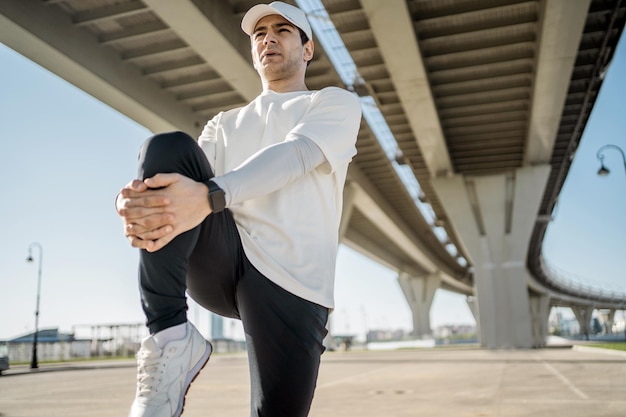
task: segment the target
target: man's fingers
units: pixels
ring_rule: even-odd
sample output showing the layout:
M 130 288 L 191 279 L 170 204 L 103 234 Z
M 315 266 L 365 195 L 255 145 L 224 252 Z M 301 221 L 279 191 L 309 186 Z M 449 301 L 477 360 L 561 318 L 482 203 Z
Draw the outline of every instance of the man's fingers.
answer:
M 158 190 L 147 189 L 143 191 L 138 191 L 134 189 L 128 188 L 124 188 L 120 191 L 119 195 L 124 198 L 129 199 L 139 199 L 149 197 L 155 197 L 166 198 L 163 192 L 159 192 Z
M 150 240 L 144 240 L 140 239 L 135 236 L 129 235 L 131 236 L 126 236 L 129 241 L 132 247 L 143 249 L 150 251 L 151 251 L 151 249 L 154 245 L 154 241 Z
M 171 232 L 171 228 L 169 233 L 164 232 L 168 229 L 167 227 L 159 230 L 151 232 L 146 234 L 146 236 L 151 234 L 154 236 L 161 235 L 161 238 L 151 239 L 143 239 L 135 235 L 127 235 L 127 239 L 128 239 L 132 247 L 148 250 L 146 251 L 151 252 L 155 252 L 159 250 L 165 246 L 175 238 L 175 234 Z
M 172 204 L 172 199 L 178 200 L 177 195 L 186 195 L 191 180 L 179 174 L 168 173 L 166 174 L 158 174 L 143 181 L 133 180 L 121 191 L 116 201 L 116 207 L 125 225 L 124 230 L 131 246 L 153 252 L 160 250 L 182 232 L 189 229 L 189 225 L 181 227 L 180 221 L 176 221 L 176 216 L 181 211 Z M 179 183 L 183 185 L 173 185 Z
M 165 225 L 165 226 L 154 229 L 149 230 L 145 230 L 141 232 L 137 232 L 137 229 L 145 229 L 141 227 L 126 227 L 126 235 L 136 237 L 142 240 L 156 240 L 164 236 L 173 231 L 173 227 L 169 225 Z
M 147 185 L 143 181 L 135 179 L 130 182 L 123 188 L 122 188 L 118 194 L 118 200 L 120 197 L 125 198 L 139 197 L 139 196 L 148 189 Z
M 151 247 L 145 249 L 149 252 L 155 252 L 159 250 L 165 246 L 171 241 L 173 240 L 176 235 L 173 233 L 169 233 L 164 236 L 160 238 L 153 241 L 152 240 L 153 244 Z
M 123 192 L 122 192 L 115 203 L 119 213 L 123 215 L 123 210 L 133 209 L 137 208 L 136 212 L 141 209 L 162 208 L 170 204 L 170 199 L 160 194 L 148 194 L 144 195 L 142 194 L 130 196 Z
M 138 192 L 142 192 L 147 190 L 148 188 L 144 181 L 138 179 L 134 179 L 124 188 L 129 189 Z
M 161 207 L 165 206 L 169 204 L 169 199 L 162 195 L 150 195 L 135 199 L 131 202 L 131 206 L 137 206 L 149 208 L 157 207 Z
M 181 175 L 174 173 L 159 173 L 152 177 L 145 179 L 144 182 L 147 187 L 156 189 L 166 187 L 176 182 L 180 179 Z
M 149 209 L 141 209 L 142 213 L 135 219 L 126 222 L 126 228 L 127 234 L 137 235 L 141 233 L 158 229 L 168 225 L 172 225 L 175 217 L 173 213 L 166 213 Z

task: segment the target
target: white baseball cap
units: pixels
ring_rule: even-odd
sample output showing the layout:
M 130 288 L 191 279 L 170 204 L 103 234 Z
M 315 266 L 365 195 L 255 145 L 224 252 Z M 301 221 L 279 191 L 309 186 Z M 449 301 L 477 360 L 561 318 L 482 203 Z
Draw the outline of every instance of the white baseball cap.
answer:
M 312 38 L 312 31 L 305 14 L 301 9 L 279 1 L 275 1 L 269 4 L 258 4 L 249 9 L 243 18 L 241 24 L 241 28 L 247 35 L 251 36 L 255 28 L 258 21 L 265 16 L 277 14 L 281 16 L 300 29 L 306 34 L 310 41 Z

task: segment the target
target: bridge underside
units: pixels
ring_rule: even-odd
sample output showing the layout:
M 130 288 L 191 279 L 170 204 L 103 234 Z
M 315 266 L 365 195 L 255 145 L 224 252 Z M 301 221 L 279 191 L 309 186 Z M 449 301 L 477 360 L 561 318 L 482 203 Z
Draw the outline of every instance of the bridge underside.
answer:
M 374 133 L 375 129 L 363 120 L 357 143 L 358 153 L 350 169 L 341 234 L 343 243 L 397 271 L 416 316 L 418 335 L 429 331 L 421 317 L 432 298 L 412 280 L 476 297 L 483 345 L 493 347 L 541 345 L 546 330 L 540 325 L 552 304 L 615 307 L 617 300 L 597 294 L 586 294 L 554 284 L 541 264 L 541 244 L 550 217 L 626 20 L 626 6 L 620 0 L 390 0 L 321 0 L 360 75 L 346 86 L 319 41 L 306 81 L 311 90 L 330 85 L 345 87 L 373 100 L 393 136 L 395 151 L 391 157 Z M 238 27 L 242 16 L 257 1 L 241 0 L 170 0 L 12 0 L 0 2 L 0 41 L 153 131 L 180 129 L 194 134 L 218 111 L 243 105 L 256 96 L 261 87 L 250 60 L 249 41 Z M 420 188 L 408 190 L 398 171 L 418 182 Z M 518 335 L 504 330 L 514 322 Z

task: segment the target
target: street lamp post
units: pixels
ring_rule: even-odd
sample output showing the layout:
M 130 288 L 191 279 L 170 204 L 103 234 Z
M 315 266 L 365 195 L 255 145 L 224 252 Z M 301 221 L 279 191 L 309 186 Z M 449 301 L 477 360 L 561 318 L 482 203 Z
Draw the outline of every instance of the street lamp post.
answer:
M 38 337 L 39 306 L 40 304 L 41 277 L 42 273 L 42 264 L 43 250 L 41 244 L 37 242 L 34 242 L 29 245 L 28 249 L 29 253 L 26 262 L 33 262 L 34 260 L 32 254 L 32 248 L 36 246 L 39 250 L 39 263 L 38 272 L 37 295 L 36 301 L 35 320 L 35 329 L 32 352 L 32 356 L 30 368 L 33 369 L 37 369 L 38 367 L 37 351 Z
M 601 166 L 597 173 L 600 176 L 605 176 L 609 174 L 610 170 L 605 166 L 603 161 L 604 159 L 603 151 L 607 149 L 614 149 L 621 153 L 623 160 L 625 172 L 626 174 L 626 156 L 623 150 L 619 146 L 611 144 L 607 144 L 598 149 L 597 154 L 597 158 L 600 160 Z
M 622 149 L 619 146 L 611 144 L 607 144 L 598 149 L 596 157 L 600 160 L 601 166 L 597 173 L 600 176 L 606 176 L 611 172 L 604 164 L 603 160 L 604 156 L 602 152 L 607 149 L 615 149 L 621 154 L 623 161 L 625 172 L 626 174 L 626 155 Z M 626 310 L 623 310 L 625 321 L 624 331 L 625 341 L 626 339 Z

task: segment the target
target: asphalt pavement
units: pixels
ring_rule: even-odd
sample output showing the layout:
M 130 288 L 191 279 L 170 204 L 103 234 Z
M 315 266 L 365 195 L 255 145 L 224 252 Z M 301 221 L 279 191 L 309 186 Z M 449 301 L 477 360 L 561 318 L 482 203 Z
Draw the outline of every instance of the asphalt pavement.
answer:
M 328 352 L 324 354 L 316 393 L 310 417 L 399 417 L 403 416 L 436 417 L 446 416 L 463 417 L 626 417 L 626 354 L 588 348 L 564 347 L 532 350 L 489 350 L 477 348 L 445 348 L 385 351 Z M 27 366 L 14 367 L 0 377 L 0 417 L 122 417 L 127 415 L 135 387 L 135 361 L 97 361 L 39 366 L 39 371 L 30 371 Z M 245 354 L 215 355 L 190 388 L 183 417 L 245 417 L 249 415 L 248 367 Z

